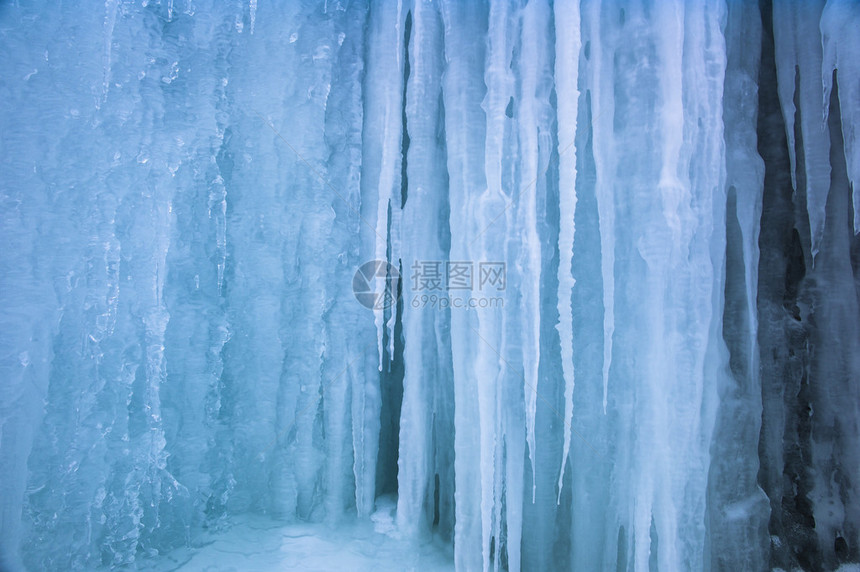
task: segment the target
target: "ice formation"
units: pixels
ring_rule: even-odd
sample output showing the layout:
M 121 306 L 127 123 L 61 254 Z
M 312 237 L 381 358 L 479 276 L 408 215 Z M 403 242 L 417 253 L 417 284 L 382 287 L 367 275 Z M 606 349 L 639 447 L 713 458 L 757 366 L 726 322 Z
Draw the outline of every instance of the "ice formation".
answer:
M 853 0 L 705 0 L 327 1 L 309 2 L 107 0 L 45 6 L 18 1 L 0 4 L 0 500 L 0 571 L 158 568 L 198 549 L 205 539 L 265 519 L 265 561 L 246 561 L 246 569 L 265 569 L 275 553 L 316 566 L 365 566 L 431 566 L 463 570 L 829 570 L 860 561 L 860 3 Z M 398 301 L 367 309 L 352 293 L 355 268 L 380 260 Z M 242 534 L 188 558 L 189 567 L 218 564 L 217 548 L 235 546 Z M 277 542 L 278 522 L 317 540 Z

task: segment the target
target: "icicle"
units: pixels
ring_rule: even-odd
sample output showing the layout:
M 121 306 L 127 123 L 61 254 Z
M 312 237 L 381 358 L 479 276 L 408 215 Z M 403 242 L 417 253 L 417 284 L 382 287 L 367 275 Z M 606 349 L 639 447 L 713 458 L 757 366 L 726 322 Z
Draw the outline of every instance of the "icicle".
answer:
M 523 238 L 521 246 L 526 252 L 522 254 L 521 287 L 522 312 L 524 389 L 526 413 L 526 437 L 532 471 L 532 503 L 535 499 L 536 487 L 536 442 L 535 429 L 537 401 L 537 367 L 539 348 L 531 348 L 539 337 L 539 323 L 535 310 L 535 303 L 539 308 L 539 294 L 534 287 L 531 274 L 535 271 L 535 248 L 539 249 L 540 245 L 534 225 L 536 214 L 534 189 L 529 189 L 519 196 L 517 208 L 518 228 L 514 232 Z M 521 185 L 538 178 L 538 151 L 535 130 L 536 119 L 530 98 L 522 97 L 518 116 L 522 130 L 520 134 L 521 146 Z M 534 94 L 536 80 L 534 66 L 536 51 L 524 24 L 523 43 L 522 47 L 523 59 L 530 63 L 523 72 L 523 94 Z M 537 301 L 534 294 L 538 294 Z
M 774 36 L 780 101 L 782 105 L 794 175 L 793 182 L 796 191 L 797 148 L 794 135 L 796 111 L 794 101 L 796 91 L 800 110 L 800 126 L 806 187 L 806 199 L 810 228 L 811 250 L 814 261 L 824 231 L 825 209 L 830 183 L 830 141 L 823 110 L 824 86 L 821 81 L 822 71 L 822 44 L 819 26 L 824 1 L 816 0 L 808 2 L 775 2 L 773 8 Z
M 252 36 L 254 34 L 256 18 L 257 4 L 257 0 L 249 0 L 250 24 L 250 32 Z
M 795 132 L 794 128 L 796 109 L 794 102 L 794 96 L 796 85 L 795 55 L 794 38 L 790 31 L 791 23 L 790 19 L 791 15 L 788 6 L 777 3 L 773 8 L 773 19 L 774 43 L 778 81 L 777 87 L 785 125 L 791 169 L 791 177 L 793 189 L 797 191 L 797 177 L 796 166 L 797 162 Z
M 601 28 L 601 7 L 596 7 L 590 11 L 589 23 L 591 42 L 590 56 L 592 75 L 590 83 L 592 110 L 592 126 L 594 157 L 596 171 L 595 195 L 597 199 L 601 255 L 601 269 L 603 284 L 604 325 L 603 356 L 603 414 L 607 413 L 609 373 L 611 364 L 615 323 L 615 278 L 614 274 L 615 258 L 615 225 L 613 177 L 615 154 L 612 136 L 614 116 L 612 62 L 604 63 Z
M 367 167 L 362 176 L 362 187 L 369 199 L 376 198 L 376 219 L 372 250 L 376 261 L 389 261 L 392 265 L 397 266 L 400 201 L 393 201 L 394 191 L 400 188 L 400 178 L 403 32 L 401 24 L 402 2 L 396 4 L 388 3 L 380 4 L 379 10 L 371 20 L 371 27 L 368 33 L 368 64 L 365 82 L 366 100 L 375 102 L 365 110 L 365 126 L 373 125 L 372 134 L 367 130 L 364 139 L 364 163 Z M 396 316 L 395 308 L 390 309 L 390 320 L 385 320 L 385 309 L 374 309 L 374 321 L 377 333 L 378 370 L 382 372 L 384 355 L 383 339 L 385 333 L 390 341 L 389 354 L 393 353 L 393 329 Z
M 581 46 L 579 0 L 563 0 L 555 4 L 556 52 L 555 71 L 558 112 L 560 226 L 558 243 L 559 253 L 559 271 L 558 301 L 559 321 L 556 327 L 560 334 L 562 365 L 565 385 L 564 394 L 564 441 L 561 466 L 559 474 L 557 503 L 560 503 L 565 468 L 570 449 L 575 377 L 573 358 L 573 333 L 571 296 L 575 282 L 572 272 L 572 261 L 575 233 L 575 217 L 577 201 L 576 186 L 576 149 L 568 147 L 576 136 L 577 127 L 579 56 Z
M 516 224 L 513 235 L 509 234 L 511 242 L 520 241 L 519 261 L 521 269 L 520 319 L 522 324 L 521 340 L 526 410 L 526 433 L 532 467 L 532 503 L 536 500 L 537 464 L 535 428 L 539 387 L 538 371 L 540 356 L 540 306 L 541 241 L 538 231 L 538 196 L 545 188 L 551 141 L 552 112 L 548 106 L 550 96 L 548 87 L 552 72 L 548 58 L 547 32 L 549 28 L 550 9 L 547 3 L 536 1 L 524 6 L 522 19 L 521 61 L 529 63 L 519 67 L 520 85 L 520 106 L 518 110 L 518 138 L 520 159 L 519 194 L 516 200 Z
M 828 0 L 821 17 L 821 28 L 823 47 L 822 77 L 824 88 L 824 97 L 822 103 L 825 110 L 829 109 L 830 94 L 832 89 L 833 71 L 837 72 L 844 152 L 847 165 L 848 176 L 853 188 L 854 234 L 860 233 L 860 142 L 857 135 L 860 128 L 860 49 L 860 4 L 850 0 Z
M 470 241 L 472 261 L 493 260 L 507 260 L 507 244 L 513 231 L 509 227 L 511 214 L 507 208 L 515 192 L 508 167 L 512 135 L 511 118 L 505 112 L 515 92 L 515 79 L 511 67 L 513 44 L 512 39 L 516 16 L 511 5 L 506 2 L 490 6 L 487 61 L 484 72 L 484 79 L 487 89 L 482 105 L 486 115 L 486 137 L 483 148 L 484 172 L 486 179 L 486 189 L 477 200 L 478 235 Z M 518 407 L 520 403 L 498 403 L 502 398 L 501 388 L 508 366 L 504 358 L 509 355 L 504 316 L 497 312 L 480 314 L 477 332 L 482 342 L 476 353 L 476 363 L 480 420 L 481 542 L 484 572 L 488 570 L 490 563 L 491 538 L 501 530 L 500 513 L 493 508 L 500 491 L 494 491 L 499 474 L 503 468 L 503 459 L 496 453 L 501 450 L 497 445 L 505 440 L 500 415 L 504 407 Z M 521 425 L 512 431 L 522 431 Z

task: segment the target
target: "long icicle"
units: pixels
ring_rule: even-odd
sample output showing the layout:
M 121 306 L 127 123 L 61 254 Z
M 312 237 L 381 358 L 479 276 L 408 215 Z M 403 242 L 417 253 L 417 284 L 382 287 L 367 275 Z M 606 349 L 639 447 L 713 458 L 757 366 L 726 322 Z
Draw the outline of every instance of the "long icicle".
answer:
M 554 11 L 556 34 L 556 53 L 555 70 L 558 107 L 559 199 L 560 213 L 558 246 L 559 250 L 558 289 L 558 303 L 559 321 L 556 327 L 560 335 L 562 363 L 564 382 L 564 440 L 561 466 L 558 479 L 558 503 L 560 504 L 564 473 L 570 449 L 573 408 L 573 395 L 575 384 L 575 369 L 573 359 L 573 323 L 571 298 L 575 280 L 572 274 L 572 260 L 575 236 L 575 216 L 577 203 L 576 182 L 576 148 L 568 148 L 568 141 L 574 141 L 577 129 L 579 55 L 581 47 L 580 26 L 580 8 L 578 0 L 563 0 L 555 4 Z

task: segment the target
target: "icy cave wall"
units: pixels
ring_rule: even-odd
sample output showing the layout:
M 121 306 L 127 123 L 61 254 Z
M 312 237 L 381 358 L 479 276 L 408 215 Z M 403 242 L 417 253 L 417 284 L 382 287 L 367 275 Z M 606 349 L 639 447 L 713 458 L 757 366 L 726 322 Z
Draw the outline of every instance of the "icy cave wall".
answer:
M 192 541 L 201 529 L 229 526 L 229 514 L 254 511 L 313 521 L 369 517 L 380 494 L 397 494 L 397 521 L 404 535 L 436 534 L 450 543 L 458 569 L 755 570 L 774 566 L 828 569 L 859 558 L 860 332 L 856 185 L 860 176 L 860 8 L 853 2 L 512 2 L 122 2 L 43 5 L 9 1 L 0 6 L 0 211 L 3 245 L 0 266 L 0 569 L 63 570 L 123 565 Z M 412 304 L 420 293 L 409 275 L 415 261 L 506 262 L 504 305 L 470 310 Z M 350 290 L 356 266 L 373 259 L 388 260 L 403 274 L 400 304 L 374 312 L 359 305 Z

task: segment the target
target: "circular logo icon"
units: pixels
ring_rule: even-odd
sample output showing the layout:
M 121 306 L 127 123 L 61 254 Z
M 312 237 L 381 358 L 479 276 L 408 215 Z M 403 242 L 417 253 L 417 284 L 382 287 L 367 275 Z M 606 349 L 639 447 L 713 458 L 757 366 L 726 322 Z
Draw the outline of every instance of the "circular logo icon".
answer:
M 399 270 L 385 260 L 373 260 L 363 264 L 357 269 L 353 279 L 353 290 L 356 300 L 365 307 L 375 310 L 387 309 L 394 305 L 397 301 L 400 276 Z

